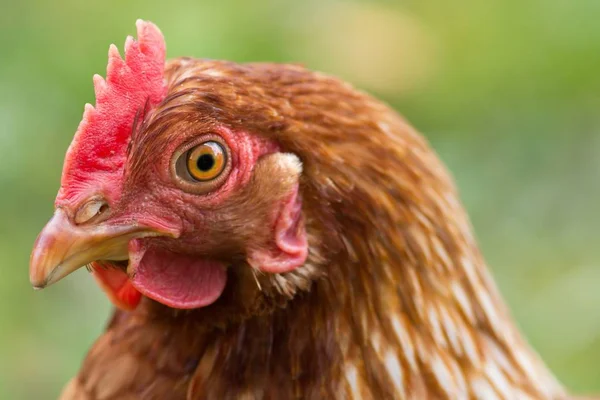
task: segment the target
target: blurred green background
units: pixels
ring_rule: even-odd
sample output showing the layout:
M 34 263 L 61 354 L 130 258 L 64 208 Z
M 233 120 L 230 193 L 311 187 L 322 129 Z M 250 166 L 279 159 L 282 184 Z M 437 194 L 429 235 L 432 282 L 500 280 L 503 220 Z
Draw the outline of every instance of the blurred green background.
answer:
M 86 2 L 71 0 L 9 2 L 0 0 L 0 349 L 0 399 L 54 399 L 64 383 L 75 373 L 86 350 L 103 328 L 111 306 L 84 269 L 46 291 L 34 292 L 28 282 L 28 257 L 34 238 L 51 214 L 64 154 L 80 119 L 85 101 L 93 103 L 92 73 L 104 73 L 109 43 L 123 44 L 126 34 L 135 34 L 135 18 L 151 19 L 161 27 L 167 39 L 169 57 L 184 55 L 240 61 L 262 60 L 298 62 L 342 77 L 388 101 L 428 137 L 455 176 L 484 251 L 502 291 L 528 338 L 563 382 L 575 392 L 600 391 L 600 249 L 597 231 L 600 224 L 600 45 L 599 0 L 518 0 L 308 1 L 174 1 L 170 2 L 122 1 Z

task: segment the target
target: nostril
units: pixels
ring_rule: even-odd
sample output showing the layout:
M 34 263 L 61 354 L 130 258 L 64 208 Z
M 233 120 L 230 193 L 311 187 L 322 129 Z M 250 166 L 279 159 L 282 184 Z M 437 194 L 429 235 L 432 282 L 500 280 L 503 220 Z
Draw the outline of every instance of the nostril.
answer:
M 97 214 L 100 215 L 98 214 L 103 214 L 104 212 L 108 210 L 108 204 L 104 203 L 106 204 L 102 204 L 102 205 L 98 211 Z
M 76 213 L 74 218 L 74 222 L 78 225 L 88 223 L 95 221 L 102 215 L 106 213 L 109 209 L 109 205 L 104 199 L 100 199 L 96 198 L 89 201 L 82 205 Z

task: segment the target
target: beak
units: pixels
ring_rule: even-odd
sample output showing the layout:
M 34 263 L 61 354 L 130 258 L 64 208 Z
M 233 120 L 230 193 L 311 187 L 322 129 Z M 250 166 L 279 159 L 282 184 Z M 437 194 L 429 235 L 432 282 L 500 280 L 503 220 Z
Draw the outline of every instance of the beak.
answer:
M 59 208 L 39 235 L 34 245 L 30 260 L 30 281 L 35 289 L 40 289 L 56 282 L 81 267 L 98 260 L 128 260 L 128 244 L 131 239 L 149 236 L 161 235 L 161 233 L 135 223 L 118 225 L 110 225 L 105 222 L 95 225 L 74 225 L 63 210 Z

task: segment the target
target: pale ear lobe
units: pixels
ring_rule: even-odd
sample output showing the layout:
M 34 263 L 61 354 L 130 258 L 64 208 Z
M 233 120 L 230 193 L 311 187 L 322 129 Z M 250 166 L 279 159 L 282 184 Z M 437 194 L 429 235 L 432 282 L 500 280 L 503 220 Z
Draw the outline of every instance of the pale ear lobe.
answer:
M 302 163 L 294 154 L 276 153 L 269 156 L 268 165 L 263 164 L 270 173 L 271 178 L 279 178 L 286 192 L 279 202 L 279 208 L 276 212 L 272 242 L 261 248 L 249 250 L 247 261 L 252 267 L 268 273 L 282 273 L 289 272 L 301 266 L 305 263 L 308 253 L 308 242 L 302 214 L 302 202 L 298 192 L 299 180 L 302 169 Z
M 303 167 L 301 161 L 295 154 L 289 153 L 273 153 L 268 155 L 261 157 L 257 163 L 253 173 L 254 177 L 254 186 L 263 193 L 268 195 L 274 199 L 279 199 L 283 200 L 287 199 L 298 186 Z

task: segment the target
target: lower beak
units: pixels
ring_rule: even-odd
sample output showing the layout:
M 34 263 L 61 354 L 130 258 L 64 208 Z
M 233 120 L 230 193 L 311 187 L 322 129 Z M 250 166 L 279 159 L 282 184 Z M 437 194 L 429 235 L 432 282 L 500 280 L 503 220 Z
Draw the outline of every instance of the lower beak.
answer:
M 36 289 L 40 289 L 56 282 L 72 272 L 94 261 L 101 260 L 128 260 L 128 244 L 131 239 L 148 236 L 154 236 L 162 234 L 145 227 L 141 227 L 134 223 L 126 225 L 110 225 L 105 222 L 95 225 L 74 225 L 60 207 L 39 235 L 34 245 L 30 260 L 30 282 Z

